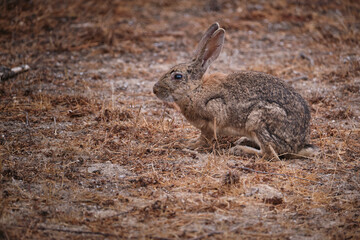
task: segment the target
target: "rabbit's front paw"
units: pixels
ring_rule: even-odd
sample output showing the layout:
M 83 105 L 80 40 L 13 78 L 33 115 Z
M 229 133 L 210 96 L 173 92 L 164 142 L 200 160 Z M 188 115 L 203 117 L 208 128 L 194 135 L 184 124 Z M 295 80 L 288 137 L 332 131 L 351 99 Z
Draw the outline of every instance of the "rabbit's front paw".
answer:
M 211 140 L 210 140 L 202 135 L 199 136 L 199 137 L 188 142 L 188 144 L 187 148 L 191 149 L 192 150 L 203 148 L 209 148 L 207 147 L 211 146 Z

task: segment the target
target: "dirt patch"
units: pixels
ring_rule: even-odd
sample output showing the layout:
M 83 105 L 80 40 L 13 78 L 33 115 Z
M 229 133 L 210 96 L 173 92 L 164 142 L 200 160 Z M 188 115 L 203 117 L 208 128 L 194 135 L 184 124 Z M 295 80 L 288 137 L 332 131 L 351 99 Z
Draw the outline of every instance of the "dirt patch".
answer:
M 9 239 L 103 239 L 134 238 L 159 239 L 246 239 L 360 239 L 360 149 L 360 22 L 360 4 L 356 1 L 268 1 L 166 1 L 53 1 L 7 1 L 0 3 L 0 64 L 10 67 L 28 64 L 32 70 L 0 83 L 0 172 L 0 238 Z M 228 154 L 226 143 L 211 151 L 197 152 L 183 148 L 183 143 L 196 137 L 200 132 L 189 124 L 173 105 L 163 103 L 152 94 L 152 87 L 162 73 L 172 65 L 189 59 L 204 30 L 217 20 L 227 33 L 225 46 L 219 58 L 209 70 L 228 73 L 239 70 L 256 70 L 279 76 L 299 91 L 310 104 L 312 113 L 311 142 L 319 147 L 321 154 L 313 159 L 296 159 L 277 161 L 267 161 L 255 156 L 233 156 Z M 257 186 L 266 186 L 260 191 Z

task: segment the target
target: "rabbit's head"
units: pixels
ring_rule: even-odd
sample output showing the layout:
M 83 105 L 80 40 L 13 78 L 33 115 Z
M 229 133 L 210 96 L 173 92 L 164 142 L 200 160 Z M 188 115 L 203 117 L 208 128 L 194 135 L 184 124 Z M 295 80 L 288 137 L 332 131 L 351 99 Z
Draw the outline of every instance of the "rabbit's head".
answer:
M 177 101 L 184 97 L 188 91 L 193 90 L 202 85 L 202 77 L 211 63 L 219 56 L 224 42 L 225 34 L 225 30 L 219 27 L 218 23 L 212 24 L 203 36 L 198 45 L 193 58 L 190 62 L 176 65 L 170 69 L 167 73 L 163 75 L 157 83 L 153 86 L 153 91 L 157 97 L 164 101 L 172 102 Z

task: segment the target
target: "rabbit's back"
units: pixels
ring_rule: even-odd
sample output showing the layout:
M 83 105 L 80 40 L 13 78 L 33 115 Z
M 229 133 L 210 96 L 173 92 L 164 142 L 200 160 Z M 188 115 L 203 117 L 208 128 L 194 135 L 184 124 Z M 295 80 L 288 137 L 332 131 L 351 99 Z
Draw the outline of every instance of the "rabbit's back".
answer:
M 289 119 L 297 119 L 302 120 L 310 118 L 309 108 L 305 100 L 293 88 L 289 86 L 282 80 L 274 76 L 260 72 L 242 71 L 244 72 L 239 72 L 228 75 L 225 81 L 223 81 L 221 87 L 225 92 L 226 97 L 231 105 L 235 105 L 241 109 L 241 105 L 245 105 L 246 108 L 255 106 L 261 102 L 263 103 L 276 104 L 285 111 Z

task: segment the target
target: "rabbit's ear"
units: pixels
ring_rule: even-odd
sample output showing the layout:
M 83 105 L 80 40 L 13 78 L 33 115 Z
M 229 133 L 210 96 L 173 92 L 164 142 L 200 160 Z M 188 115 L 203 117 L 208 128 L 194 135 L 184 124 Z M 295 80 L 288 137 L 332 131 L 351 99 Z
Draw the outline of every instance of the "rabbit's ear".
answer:
M 198 57 L 197 61 L 200 61 L 202 69 L 203 68 L 206 72 L 206 70 L 213 61 L 216 60 L 220 53 L 222 49 L 224 43 L 225 35 L 225 30 L 221 28 L 214 32 L 211 38 L 209 39 Z
M 195 59 L 198 58 L 199 55 L 206 44 L 216 30 L 219 29 L 219 24 L 216 22 L 210 26 L 204 34 L 201 39 L 197 46 L 197 47 L 195 51 Z

